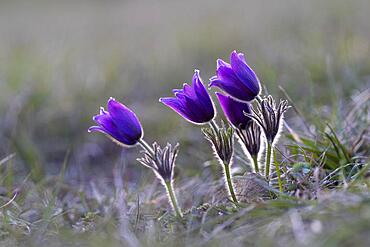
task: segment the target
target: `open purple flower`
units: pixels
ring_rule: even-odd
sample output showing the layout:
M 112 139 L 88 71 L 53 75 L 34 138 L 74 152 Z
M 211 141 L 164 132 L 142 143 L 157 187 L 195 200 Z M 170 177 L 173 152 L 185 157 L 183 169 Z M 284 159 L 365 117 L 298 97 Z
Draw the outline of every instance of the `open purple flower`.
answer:
M 108 111 L 105 111 L 102 106 L 100 110 L 100 114 L 93 117 L 93 119 L 99 126 L 93 126 L 89 128 L 88 132 L 96 131 L 104 133 L 114 141 L 121 145 L 128 146 L 132 146 L 138 143 L 143 136 L 143 132 L 142 127 L 135 113 L 128 108 L 124 105 L 117 101 L 113 98 L 109 98 L 107 105 Z
M 251 107 L 249 103 L 237 101 L 230 96 L 226 96 L 220 93 L 216 92 L 216 94 L 224 113 L 226 117 L 231 124 L 237 128 L 242 129 L 244 129 L 247 125 L 252 119 L 249 117 L 244 114 L 246 113 L 251 114 Z
M 192 84 L 190 87 L 186 82 L 183 86 L 183 89 L 174 89 L 173 92 L 175 97 L 160 98 L 159 101 L 171 108 L 179 114 L 184 118 L 189 121 L 196 124 L 204 124 L 212 120 L 215 115 L 215 111 L 213 103 L 210 96 L 207 91 L 203 84 L 199 74 L 199 70 L 195 70 L 192 80 Z
M 217 60 L 217 75 L 212 77 L 209 85 L 210 87 L 214 86 L 218 87 L 230 95 L 240 100 L 245 101 L 250 101 L 256 98 L 260 92 L 260 83 L 258 78 L 254 71 L 250 68 L 245 59 L 244 54 L 233 51 L 230 56 L 230 64 L 227 63 L 220 59 Z

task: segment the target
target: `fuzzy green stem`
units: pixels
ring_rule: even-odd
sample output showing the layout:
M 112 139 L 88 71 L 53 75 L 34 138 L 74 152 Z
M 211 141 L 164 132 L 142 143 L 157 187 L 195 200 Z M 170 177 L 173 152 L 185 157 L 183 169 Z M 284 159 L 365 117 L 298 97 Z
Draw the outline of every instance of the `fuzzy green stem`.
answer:
M 183 216 L 182 212 L 177 203 L 177 199 L 175 194 L 174 191 L 173 186 L 171 182 L 172 181 L 165 181 L 165 186 L 167 191 L 168 197 L 169 195 L 169 200 L 175 212 L 177 217 L 182 218 Z
M 234 191 L 234 187 L 233 187 L 231 174 L 230 169 L 230 165 L 222 161 L 223 165 L 225 178 L 227 183 L 227 186 L 229 193 L 230 194 L 235 205 L 238 205 L 238 201 L 236 195 Z M 213 120 L 209 122 L 210 127 L 214 130 L 215 134 L 216 133 L 218 132 L 219 128 L 215 120 Z
M 265 174 L 266 179 L 269 181 L 270 170 L 271 156 L 272 150 L 272 146 L 270 142 L 267 142 L 267 148 L 266 157 Z
M 228 188 L 230 194 L 232 198 L 232 200 L 237 206 L 238 202 L 236 195 L 234 191 L 234 188 L 232 183 L 232 179 L 230 171 L 230 165 L 225 163 L 224 164 L 224 172 Z
M 276 153 L 274 153 L 274 158 L 275 168 L 277 173 L 278 179 L 279 191 L 282 192 L 283 192 L 283 189 L 281 177 L 280 166 L 276 159 Z
M 259 173 L 258 163 L 257 156 L 258 155 L 254 155 L 252 156 L 255 172 L 255 173 Z

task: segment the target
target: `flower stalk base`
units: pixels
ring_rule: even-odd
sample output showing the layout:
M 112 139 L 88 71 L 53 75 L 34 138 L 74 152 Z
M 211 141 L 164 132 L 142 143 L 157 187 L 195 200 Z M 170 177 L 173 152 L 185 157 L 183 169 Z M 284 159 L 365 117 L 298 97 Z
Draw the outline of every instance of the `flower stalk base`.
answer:
M 268 142 L 267 143 L 267 148 L 266 157 L 265 174 L 266 179 L 269 181 L 270 171 L 271 156 L 272 150 L 272 144 Z
M 175 211 L 177 217 L 182 218 L 183 216 L 182 212 L 177 203 L 177 199 L 173 189 L 172 183 L 169 181 L 165 181 L 165 185 L 166 189 L 169 199 L 170 202 L 174 211 Z
M 253 163 L 254 165 L 255 173 L 259 173 L 258 163 L 257 156 L 255 155 L 253 156 L 252 157 Z
M 223 164 L 224 169 L 225 179 L 227 183 L 228 190 L 233 202 L 234 202 L 237 206 L 238 202 L 234 189 L 233 185 L 232 180 L 230 169 L 230 165 L 228 164 Z

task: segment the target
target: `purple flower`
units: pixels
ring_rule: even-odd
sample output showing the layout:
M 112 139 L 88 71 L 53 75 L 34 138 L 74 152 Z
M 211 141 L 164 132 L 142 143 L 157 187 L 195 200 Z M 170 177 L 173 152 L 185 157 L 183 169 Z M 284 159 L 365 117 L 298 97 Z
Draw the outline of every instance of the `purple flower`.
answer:
M 132 146 L 138 143 L 138 141 L 142 138 L 143 134 L 142 127 L 135 113 L 125 106 L 113 98 L 110 98 L 107 103 L 108 111 L 105 111 L 102 106 L 100 110 L 100 114 L 93 117 L 93 119 L 99 126 L 93 126 L 89 128 L 88 132 L 96 131 L 104 133 L 114 141 L 118 142 L 118 144 L 126 146 Z
M 252 119 L 244 114 L 246 113 L 250 114 L 251 112 L 251 108 L 250 104 L 245 102 L 241 102 L 236 100 L 230 96 L 226 96 L 220 93 L 216 92 L 216 94 L 224 113 L 230 123 L 237 128 L 244 129 L 247 125 Z
M 159 101 L 171 108 L 179 114 L 184 118 L 189 121 L 196 124 L 203 124 L 208 122 L 212 120 L 215 116 L 215 111 L 213 103 L 210 96 L 205 88 L 199 75 L 199 70 L 195 70 L 192 80 L 192 84 L 190 87 L 186 82 L 183 86 L 183 89 L 174 89 L 173 92 L 175 97 L 160 98 Z
M 245 101 L 250 101 L 256 98 L 256 97 L 260 92 L 260 83 L 258 78 L 255 73 L 248 65 L 244 57 L 244 54 L 233 51 L 230 56 L 230 64 L 227 63 L 220 59 L 217 60 L 217 75 L 212 77 L 209 85 L 210 87 L 214 86 L 218 87 L 230 95 L 240 100 Z

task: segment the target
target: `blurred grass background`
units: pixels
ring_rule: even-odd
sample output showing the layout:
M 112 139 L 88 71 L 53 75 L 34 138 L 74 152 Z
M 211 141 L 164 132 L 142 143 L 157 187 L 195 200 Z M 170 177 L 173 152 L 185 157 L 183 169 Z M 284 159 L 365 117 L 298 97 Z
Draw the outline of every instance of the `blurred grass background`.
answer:
M 337 121 L 344 103 L 350 101 L 351 96 L 370 86 L 370 2 L 366 0 L 340 0 L 228 1 L 215 0 L 211 1 L 54 1 L 35 0 L 31 1 L 0 1 L 0 158 L 15 152 L 15 173 L 26 174 L 30 171 L 33 180 L 39 180 L 46 174 L 58 174 L 68 150 L 70 155 L 66 176 L 70 181 L 87 181 L 98 179 L 104 174 L 109 178 L 113 166 L 120 154 L 120 148 L 101 135 L 87 133 L 87 128 L 93 124 L 91 118 L 107 100 L 111 96 L 125 103 L 137 113 L 143 124 L 147 141 L 172 142 L 181 142 L 178 166 L 187 175 L 211 158 L 211 153 L 197 126 L 193 126 L 159 103 L 157 98 L 171 94 L 171 89 L 181 87 L 182 83 L 190 81 L 194 68 L 200 69 L 204 82 L 215 73 L 215 62 L 218 57 L 228 60 L 228 54 L 235 49 L 245 53 L 248 61 L 271 94 L 284 97 L 278 89 L 279 84 L 284 88 L 309 121 L 319 120 Z M 135 169 L 137 149 L 123 150 L 121 156 L 129 163 L 130 172 L 141 175 L 142 169 Z M 138 177 L 128 173 L 126 179 Z M 299 124 L 291 123 L 299 131 Z

